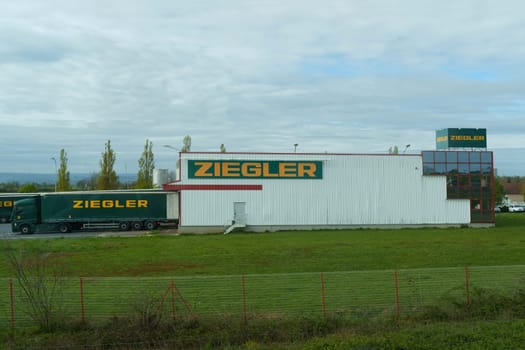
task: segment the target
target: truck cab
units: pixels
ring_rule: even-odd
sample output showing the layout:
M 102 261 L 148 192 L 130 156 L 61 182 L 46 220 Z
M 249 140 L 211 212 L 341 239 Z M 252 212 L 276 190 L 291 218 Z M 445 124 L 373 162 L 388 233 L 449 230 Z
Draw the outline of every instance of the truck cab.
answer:
M 39 222 L 39 217 L 37 201 L 37 197 L 31 198 L 23 199 L 16 201 L 14 205 L 12 210 L 10 219 L 12 228 L 12 232 L 19 232 L 23 234 L 29 234 L 34 232 L 36 226 Z

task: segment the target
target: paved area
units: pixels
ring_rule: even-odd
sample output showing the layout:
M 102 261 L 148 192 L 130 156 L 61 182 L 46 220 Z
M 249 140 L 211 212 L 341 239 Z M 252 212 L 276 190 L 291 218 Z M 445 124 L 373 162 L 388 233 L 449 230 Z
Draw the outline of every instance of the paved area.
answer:
M 65 234 L 55 233 L 22 235 L 19 233 L 11 233 L 11 224 L 0 224 L 0 239 L 39 239 L 62 238 L 102 237 L 132 237 L 151 234 L 147 231 L 97 231 L 99 230 L 91 231 L 74 232 Z M 178 235 L 176 228 L 162 228 L 154 234 L 169 235 Z

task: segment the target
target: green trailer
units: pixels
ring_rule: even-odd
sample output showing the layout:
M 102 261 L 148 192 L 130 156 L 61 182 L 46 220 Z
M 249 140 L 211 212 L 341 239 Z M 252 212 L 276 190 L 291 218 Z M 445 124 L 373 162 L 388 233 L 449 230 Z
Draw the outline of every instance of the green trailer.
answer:
M 149 191 L 96 191 L 74 192 L 44 193 L 28 198 L 16 201 L 12 211 L 11 222 L 13 232 L 20 232 L 24 234 L 33 233 L 60 232 L 65 233 L 73 231 L 101 229 L 140 230 L 151 230 L 163 223 L 176 225 L 178 221 L 178 192 L 151 190 Z
M 0 223 L 9 223 L 11 215 L 12 210 L 16 201 L 33 197 L 36 194 L 31 194 L 9 193 L 2 193 L 0 196 Z

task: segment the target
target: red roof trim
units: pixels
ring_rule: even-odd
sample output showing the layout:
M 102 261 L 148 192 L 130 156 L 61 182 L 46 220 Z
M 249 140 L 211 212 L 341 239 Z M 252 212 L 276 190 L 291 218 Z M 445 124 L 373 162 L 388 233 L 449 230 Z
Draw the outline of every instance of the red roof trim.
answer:
M 189 152 L 181 152 L 181 155 L 192 154 L 196 155 L 200 154 L 209 155 L 292 155 L 315 156 L 378 156 L 416 156 L 421 157 L 421 153 L 399 154 L 377 153 L 324 153 L 314 152 L 310 153 L 294 152 L 229 152 L 207 151 L 191 151 Z
M 164 184 L 163 187 L 164 190 L 180 191 L 185 190 L 216 190 L 214 191 L 221 190 L 254 190 L 261 191 L 263 187 L 262 185 L 254 185 L 226 184 L 222 185 L 218 184 L 211 184 L 207 185 L 201 184 Z

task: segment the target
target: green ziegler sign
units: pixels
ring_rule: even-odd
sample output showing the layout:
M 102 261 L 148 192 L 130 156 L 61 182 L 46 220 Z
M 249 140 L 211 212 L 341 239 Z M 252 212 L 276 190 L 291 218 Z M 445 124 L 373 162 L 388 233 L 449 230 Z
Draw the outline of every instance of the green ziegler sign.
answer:
M 436 149 L 461 148 L 487 148 L 486 135 L 486 129 L 466 128 L 449 128 L 436 131 Z
M 188 160 L 188 178 L 215 179 L 248 178 L 281 179 L 322 179 L 322 161 L 269 161 L 247 160 Z

